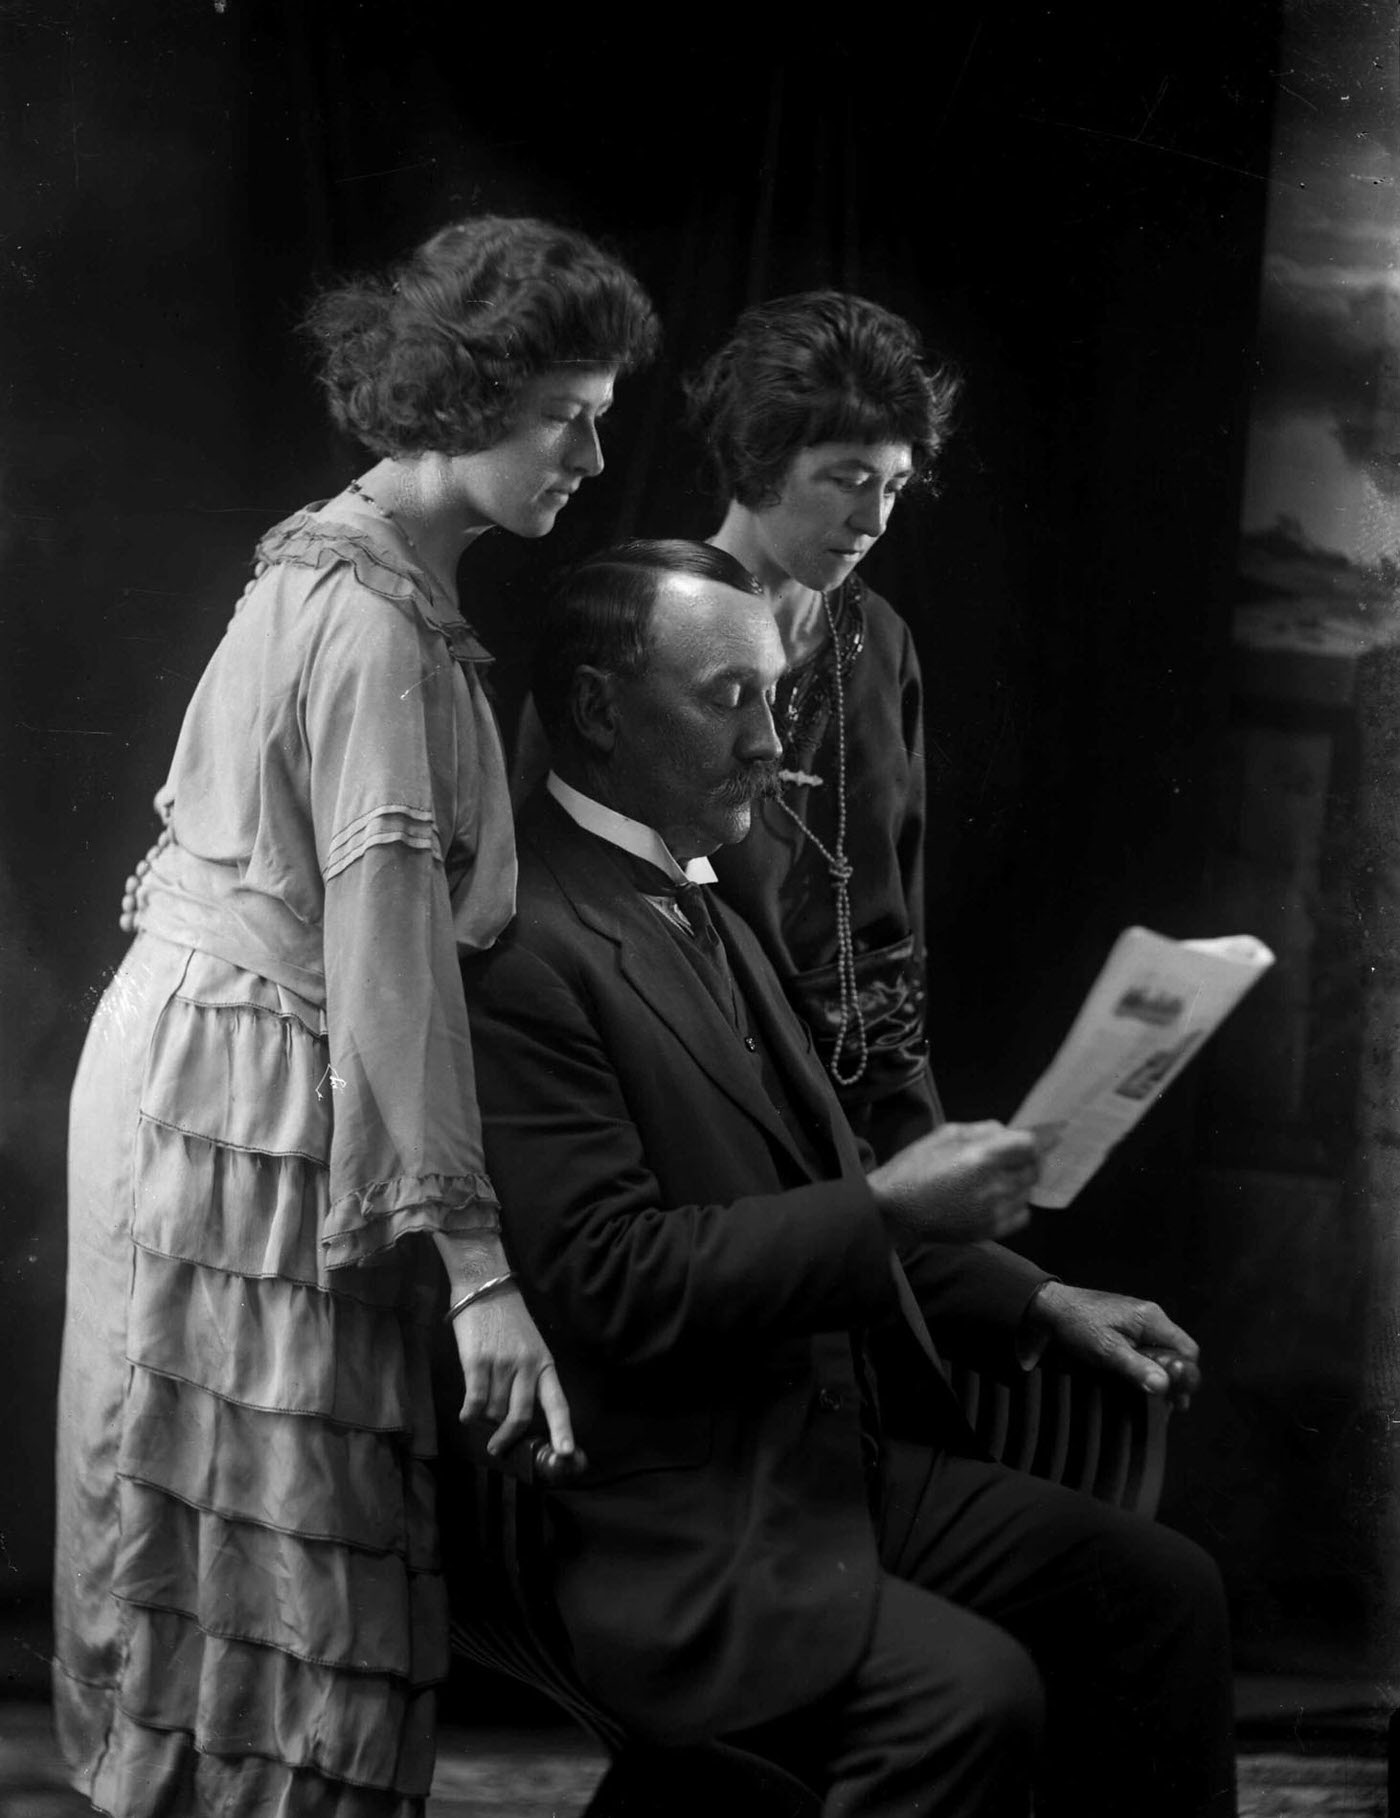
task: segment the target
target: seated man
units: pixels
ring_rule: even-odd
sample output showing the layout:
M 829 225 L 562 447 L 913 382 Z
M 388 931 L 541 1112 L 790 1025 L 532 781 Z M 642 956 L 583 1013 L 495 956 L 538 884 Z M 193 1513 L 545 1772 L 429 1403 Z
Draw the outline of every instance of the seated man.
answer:
M 626 544 L 575 569 L 546 615 L 534 696 L 553 743 L 555 771 L 521 816 L 518 917 L 502 942 L 465 968 L 489 1168 L 502 1197 L 506 1247 L 559 1370 L 588 1468 L 549 1494 L 558 1602 L 583 1682 L 640 1737 L 673 1744 L 726 1735 L 795 1769 L 820 1790 L 830 1814 L 1026 1814 L 1034 1787 L 1037 1818 L 1217 1818 L 1234 1810 L 1227 1636 L 1218 1576 L 1204 1554 L 1172 1532 L 984 1460 L 939 1367 L 934 1341 L 1006 1370 L 1054 1341 L 1163 1395 L 1195 1383 L 1195 1344 L 1153 1304 L 1068 1287 L 986 1239 L 1022 1225 L 1037 1165 L 1034 1138 L 990 1124 L 942 1127 L 870 1172 L 801 1025 L 747 927 L 705 892 L 706 854 L 745 835 L 755 794 L 772 786 L 779 748 L 768 706 L 784 658 L 776 629 L 742 566 L 713 547 L 677 542 Z

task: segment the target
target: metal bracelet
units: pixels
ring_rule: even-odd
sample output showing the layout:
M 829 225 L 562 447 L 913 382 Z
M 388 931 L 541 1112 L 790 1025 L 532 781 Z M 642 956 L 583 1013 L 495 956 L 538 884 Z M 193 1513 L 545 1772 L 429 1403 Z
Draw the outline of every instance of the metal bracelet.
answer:
M 514 1270 L 508 1270 L 503 1273 L 486 1281 L 465 1294 L 449 1307 L 444 1317 L 444 1323 L 450 1324 L 457 1315 L 485 1296 L 516 1279 Z

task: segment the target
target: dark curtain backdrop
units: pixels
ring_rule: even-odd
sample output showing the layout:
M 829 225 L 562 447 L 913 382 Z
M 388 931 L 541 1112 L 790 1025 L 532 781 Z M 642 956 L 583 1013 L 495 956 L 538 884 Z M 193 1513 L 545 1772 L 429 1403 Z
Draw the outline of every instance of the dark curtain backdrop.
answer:
M 800 40 L 676 11 L 613 27 L 543 11 L 234 0 L 0 6 L 5 417 L 0 582 L 4 627 L 0 893 L 3 1143 L 0 1591 L 41 1599 L 48 1574 L 50 1456 L 64 1248 L 62 1155 L 68 1086 L 89 1013 L 125 945 L 116 921 L 122 878 L 155 833 L 151 804 L 193 683 L 226 622 L 260 530 L 356 471 L 355 455 L 325 427 L 294 325 L 309 289 L 328 274 L 387 257 L 464 211 L 538 212 L 607 238 L 655 294 L 668 337 L 660 367 L 622 388 L 603 474 L 540 546 L 487 538 L 463 566 L 464 604 L 498 652 L 497 690 L 508 727 L 526 685 L 533 607 L 549 570 L 620 532 L 706 534 L 717 510 L 679 424 L 680 382 L 750 300 L 812 285 L 855 287 L 910 315 L 967 376 L 966 402 L 936 500 L 903 506 L 867 572 L 913 624 L 927 679 L 933 814 L 929 849 L 934 1057 L 953 1112 L 1007 1115 L 1046 1058 L 1113 934 L 1127 921 L 1198 933 L 1210 832 L 1267 177 L 1275 15 L 1266 0 L 1123 15 L 1063 5 L 952 4 L 908 14 L 808 13 Z M 1067 1270 L 1190 1302 L 1178 1204 L 1193 1139 L 1193 1087 L 1182 1084 L 1071 1216 L 1030 1241 Z

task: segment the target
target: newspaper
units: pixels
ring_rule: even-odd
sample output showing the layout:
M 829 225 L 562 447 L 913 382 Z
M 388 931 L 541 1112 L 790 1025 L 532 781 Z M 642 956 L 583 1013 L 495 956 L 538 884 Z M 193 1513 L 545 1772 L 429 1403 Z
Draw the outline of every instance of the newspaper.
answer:
M 1041 1208 L 1068 1206 L 1115 1145 L 1129 1132 L 1256 980 L 1273 964 L 1274 956 L 1262 942 L 1247 935 L 1178 942 L 1137 926 L 1120 935 L 1057 1056 L 1011 1120 L 1012 1127 L 1037 1129 L 1053 1139 L 1030 1203 Z

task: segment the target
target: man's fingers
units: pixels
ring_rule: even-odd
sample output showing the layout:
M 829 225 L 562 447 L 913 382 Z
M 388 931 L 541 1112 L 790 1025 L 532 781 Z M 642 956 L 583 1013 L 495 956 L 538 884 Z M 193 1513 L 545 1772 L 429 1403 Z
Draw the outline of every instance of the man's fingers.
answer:
M 1147 1392 L 1154 1395 L 1166 1395 L 1170 1389 L 1170 1379 L 1164 1368 L 1139 1354 L 1130 1350 L 1123 1353 L 1116 1353 L 1109 1361 L 1122 1372 Z
M 1201 1372 L 1196 1363 L 1180 1359 L 1167 1366 L 1172 1379 L 1175 1392 L 1179 1395 L 1188 1396 L 1194 1393 L 1200 1388 L 1202 1379 Z
M 1166 1367 L 1147 1352 L 1138 1348 L 1120 1330 L 1100 1329 L 1094 1348 L 1100 1366 L 1127 1378 L 1149 1393 L 1159 1395 L 1167 1394 L 1172 1383 Z
M 1187 1358 L 1168 1351 L 1149 1348 L 1148 1353 L 1167 1373 L 1170 1384 L 1170 1393 L 1175 1404 L 1183 1410 L 1189 1405 L 1191 1397 L 1201 1386 L 1202 1376 L 1200 1369 L 1194 1358 Z
M 1151 1394 L 1162 1395 L 1169 1393 L 1172 1386 L 1171 1377 L 1166 1367 L 1150 1356 L 1125 1346 L 1123 1352 L 1115 1352 L 1115 1359 L 1121 1368 Z
M 1168 1352 L 1192 1363 L 1199 1357 L 1199 1348 L 1195 1340 L 1183 1329 L 1178 1326 L 1154 1303 L 1148 1303 L 1143 1310 L 1143 1323 L 1140 1341 L 1144 1348 L 1154 1352 Z
M 1038 1167 L 1039 1151 L 1034 1135 L 1028 1131 L 1001 1128 L 985 1139 L 984 1148 L 988 1158 L 1006 1167 L 1021 1166 Z

